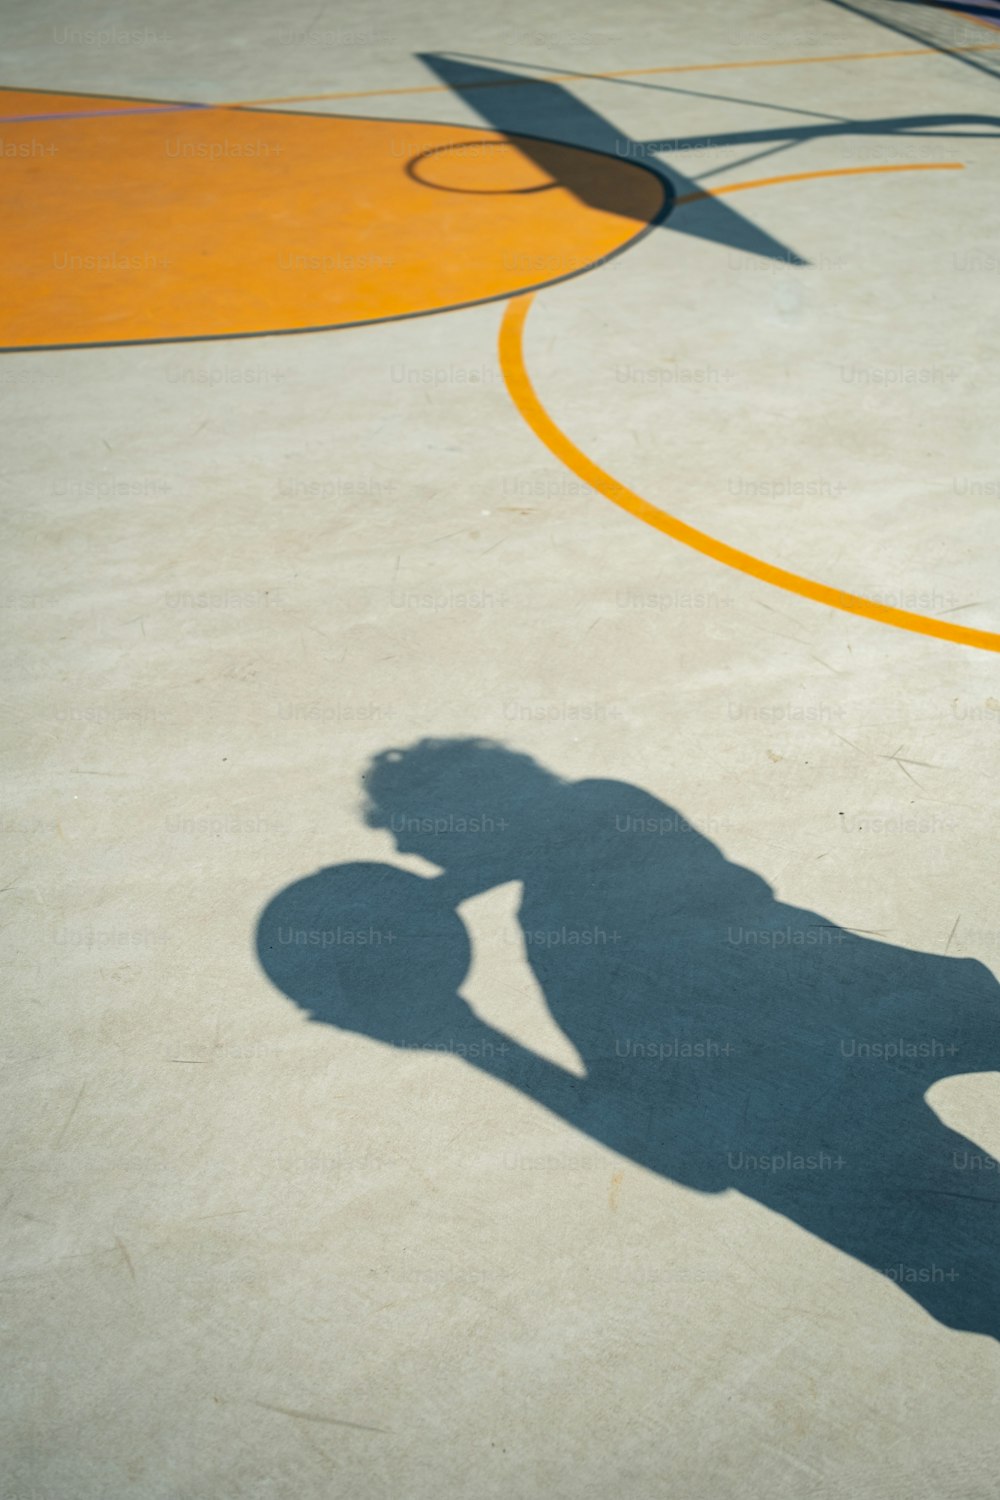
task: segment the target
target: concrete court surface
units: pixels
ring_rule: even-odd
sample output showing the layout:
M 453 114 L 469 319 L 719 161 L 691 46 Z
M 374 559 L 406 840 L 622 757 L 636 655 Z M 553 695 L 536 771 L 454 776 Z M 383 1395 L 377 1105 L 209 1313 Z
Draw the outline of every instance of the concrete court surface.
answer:
M 999 1476 L 997 771 L 1000 724 L 996 383 L 1000 305 L 1000 34 L 985 3 L 965 15 L 897 0 L 595 5 L 150 3 L 134 8 L 7 1 L 2 172 L 17 201 L 5 254 L 4 465 L 8 1017 L 3 1054 L 4 1500 L 543 1497 L 987 1500 Z M 142 101 L 255 105 L 252 112 L 149 113 Z

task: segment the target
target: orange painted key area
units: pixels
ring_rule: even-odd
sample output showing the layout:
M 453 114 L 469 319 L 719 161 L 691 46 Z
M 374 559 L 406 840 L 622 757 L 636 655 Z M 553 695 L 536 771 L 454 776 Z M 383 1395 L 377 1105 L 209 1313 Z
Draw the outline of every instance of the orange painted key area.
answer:
M 665 191 L 656 175 L 635 163 L 581 149 L 455 126 L 215 107 L 187 108 L 151 102 L 7 90 L 0 97 L 5 154 L 0 175 L 0 212 L 6 227 L 0 261 L 0 346 L 11 349 L 219 337 L 326 328 L 415 315 L 506 296 L 574 274 L 627 244 L 664 211 Z

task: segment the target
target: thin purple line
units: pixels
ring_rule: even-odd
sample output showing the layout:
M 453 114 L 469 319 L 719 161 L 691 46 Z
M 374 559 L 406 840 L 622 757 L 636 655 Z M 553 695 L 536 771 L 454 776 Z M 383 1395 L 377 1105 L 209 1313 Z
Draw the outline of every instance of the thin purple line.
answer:
M 16 116 L 0 116 L 0 124 L 31 122 L 68 120 L 73 119 L 168 112 L 179 112 L 214 108 L 219 107 L 208 104 L 187 104 L 182 103 L 132 109 L 126 108 L 118 109 L 71 112 L 61 112 L 45 114 Z

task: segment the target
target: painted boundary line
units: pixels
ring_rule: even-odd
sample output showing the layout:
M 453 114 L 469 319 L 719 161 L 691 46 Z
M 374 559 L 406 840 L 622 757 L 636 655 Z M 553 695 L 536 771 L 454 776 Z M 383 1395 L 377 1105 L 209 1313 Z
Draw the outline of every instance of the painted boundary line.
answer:
M 598 81 L 620 78 L 693 73 L 927 56 L 954 55 L 1000 49 L 1000 41 L 949 48 L 927 47 L 775 59 L 757 59 L 592 72 L 552 73 L 501 81 L 486 80 L 464 84 L 428 85 L 358 91 L 345 91 L 207 103 L 135 99 L 136 110 L 100 110 L 0 117 L 0 123 L 7 124 L 78 118 L 107 114 L 152 112 L 156 110 L 255 109 L 270 105 L 405 96 L 435 93 L 459 93 L 484 88 L 506 88 L 523 87 L 540 82 L 570 82 L 581 79 Z M 20 86 L 0 84 L 0 98 L 5 91 L 24 92 Z M 29 92 L 74 94 L 76 90 L 46 90 Z M 77 97 L 111 98 L 124 97 L 81 93 Z M 994 29 L 991 23 L 981 23 Z
M 921 56 L 934 56 L 1000 49 L 1000 43 L 983 43 L 951 48 L 930 47 L 786 58 L 756 59 L 590 72 L 554 73 L 501 81 L 485 80 L 462 84 L 430 85 L 360 91 L 322 93 L 251 100 L 233 101 L 228 107 L 256 107 L 274 104 L 356 99 L 442 92 L 451 93 L 487 88 L 521 87 L 540 82 L 555 82 L 592 79 L 597 80 L 633 77 L 817 64 Z
M 538 397 L 526 368 L 523 344 L 524 325 L 535 294 L 525 294 L 510 300 L 502 321 L 499 339 L 499 362 L 511 399 L 528 426 L 556 458 L 594 490 L 645 524 L 714 560 L 778 588 L 832 608 L 904 630 L 987 651 L 1000 652 L 1000 635 L 885 605 L 786 570 L 718 540 L 651 504 L 598 466 L 557 426 Z M 962 170 L 962 163 L 930 163 L 846 169 L 794 174 L 729 185 L 711 192 L 686 195 L 678 204 L 722 193 L 813 179 L 919 170 Z

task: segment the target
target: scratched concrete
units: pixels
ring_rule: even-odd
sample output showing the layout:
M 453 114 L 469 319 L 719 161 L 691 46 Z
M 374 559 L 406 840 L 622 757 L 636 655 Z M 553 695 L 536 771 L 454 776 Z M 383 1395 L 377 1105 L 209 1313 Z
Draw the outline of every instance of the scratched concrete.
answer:
M 614 777 L 666 802 L 790 905 L 910 950 L 974 959 L 1000 975 L 995 803 L 1000 703 L 995 654 L 862 620 L 767 586 L 662 537 L 579 482 L 532 435 L 506 394 L 496 354 L 501 304 L 426 319 L 305 337 L 13 355 L 0 362 L 5 431 L 8 1018 L 3 1087 L 4 1500 L 536 1497 L 987 1500 L 999 1472 L 997 1340 L 943 1326 L 895 1284 L 740 1193 L 705 1194 L 644 1169 L 458 1057 L 404 1049 L 309 1020 L 262 972 L 253 949 L 256 916 L 276 892 L 320 867 L 354 859 L 434 872 L 362 818 L 360 777 L 370 756 L 426 736 L 499 738 L 570 780 Z M 665 228 L 605 267 L 540 294 L 528 320 L 525 354 L 541 399 L 568 436 L 621 481 L 663 508 L 784 567 L 882 601 L 997 632 L 996 324 L 1000 308 L 1000 146 L 966 128 L 959 140 L 827 135 L 749 162 L 775 144 L 714 144 L 657 159 L 718 183 L 866 165 L 959 161 L 965 170 L 832 179 L 732 195 L 732 207 L 811 265 L 768 260 Z M 832 4 L 689 7 L 444 3 L 433 11 L 374 3 L 111 7 L 40 0 L 5 17 L 10 85 L 211 101 L 428 86 L 417 52 L 454 50 L 569 73 L 910 50 L 911 55 L 563 84 L 633 141 L 674 140 L 849 118 L 999 114 L 997 76 Z M 481 1017 L 572 1073 L 580 1061 L 548 1013 L 516 932 L 517 887 L 508 883 L 462 906 L 475 956 L 463 993 Z M 983 1154 L 972 1185 L 996 1221 L 1000 1080 L 987 1071 L 935 1084 L 929 1106 Z M 476 125 L 472 99 L 439 91 L 300 106 Z M 948 16 L 938 44 L 996 46 L 1000 33 Z

